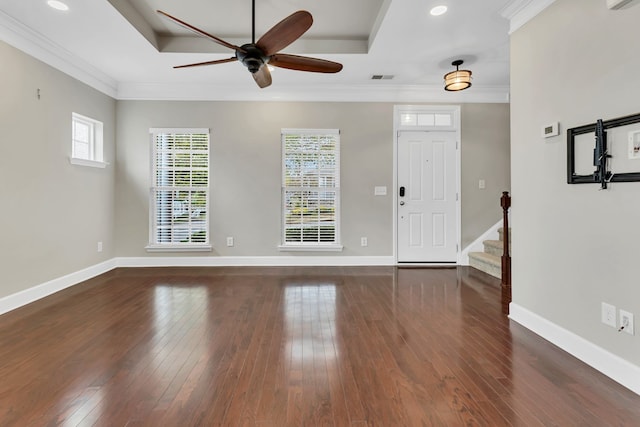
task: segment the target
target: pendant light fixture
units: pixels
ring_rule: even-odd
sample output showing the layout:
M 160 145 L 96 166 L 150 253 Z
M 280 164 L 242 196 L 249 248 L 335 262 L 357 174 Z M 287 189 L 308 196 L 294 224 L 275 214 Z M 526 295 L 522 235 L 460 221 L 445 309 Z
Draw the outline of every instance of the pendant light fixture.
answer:
M 445 87 L 444 87 L 446 91 L 460 91 L 468 88 L 472 85 L 471 81 L 471 77 L 472 73 L 470 70 L 459 70 L 459 66 L 463 64 L 464 61 L 459 59 L 452 62 L 452 65 L 456 67 L 456 70 L 445 74 L 444 79 Z

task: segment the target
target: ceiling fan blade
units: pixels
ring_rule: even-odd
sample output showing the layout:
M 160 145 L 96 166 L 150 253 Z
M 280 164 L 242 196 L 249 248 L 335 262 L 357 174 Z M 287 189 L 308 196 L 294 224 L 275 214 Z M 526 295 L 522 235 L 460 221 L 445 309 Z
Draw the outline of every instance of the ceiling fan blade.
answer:
M 157 10 L 158 13 L 168 18 L 174 22 L 198 34 L 208 38 L 213 41 L 225 47 L 245 53 L 245 50 L 240 47 L 234 45 L 225 41 L 202 30 L 177 18 L 172 16 L 165 12 L 160 10 Z
M 264 51 L 267 57 L 278 52 L 292 43 L 305 33 L 311 26 L 313 22 L 312 15 L 306 11 L 300 10 L 290 15 L 274 26 L 261 37 L 256 44 L 260 49 Z
M 260 88 L 264 88 L 270 86 L 272 82 L 271 74 L 267 66 L 263 65 L 258 71 L 252 74 L 253 78 Z
M 343 66 L 339 63 L 321 59 L 303 56 L 284 54 L 278 54 L 270 56 L 269 64 L 276 67 L 309 72 L 330 73 L 336 73 L 342 70 Z
M 237 61 L 237 57 L 233 57 L 229 58 L 220 60 L 215 60 L 189 64 L 176 66 L 172 67 L 175 69 L 192 67 L 217 64 L 232 62 Z

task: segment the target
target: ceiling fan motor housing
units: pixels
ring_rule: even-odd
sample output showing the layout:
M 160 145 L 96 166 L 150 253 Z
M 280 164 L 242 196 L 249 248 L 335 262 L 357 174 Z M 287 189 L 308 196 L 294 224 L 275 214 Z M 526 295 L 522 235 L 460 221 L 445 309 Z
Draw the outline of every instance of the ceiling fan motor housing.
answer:
M 258 47 L 254 44 L 246 44 L 240 47 L 246 52 L 242 52 L 236 49 L 236 56 L 238 60 L 248 68 L 251 73 L 256 73 L 260 68 L 264 64 L 268 63 L 269 57 L 265 55 L 263 51 Z
M 235 57 L 182 65 L 173 68 L 183 68 L 217 64 L 239 61 L 251 72 L 254 79 L 260 88 L 268 87 L 272 82 L 270 71 L 265 65 L 270 64 L 276 67 L 307 72 L 330 73 L 338 73 L 342 68 L 342 64 L 326 60 L 304 56 L 283 54 L 279 52 L 301 37 L 312 25 L 313 19 L 310 13 L 304 10 L 299 10 L 288 16 L 272 27 L 255 42 L 255 0 L 252 0 L 252 42 L 239 46 L 229 43 L 167 13 L 158 9 L 158 13 L 178 24 L 225 47 L 235 51 Z

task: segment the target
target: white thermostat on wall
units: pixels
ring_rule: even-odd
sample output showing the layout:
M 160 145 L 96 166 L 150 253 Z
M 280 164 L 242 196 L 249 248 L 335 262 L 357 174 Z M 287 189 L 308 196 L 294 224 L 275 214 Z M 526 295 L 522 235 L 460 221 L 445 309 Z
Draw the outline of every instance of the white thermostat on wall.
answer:
M 542 131 L 542 137 L 546 138 L 555 136 L 559 135 L 559 122 L 555 122 L 550 124 L 543 126 Z

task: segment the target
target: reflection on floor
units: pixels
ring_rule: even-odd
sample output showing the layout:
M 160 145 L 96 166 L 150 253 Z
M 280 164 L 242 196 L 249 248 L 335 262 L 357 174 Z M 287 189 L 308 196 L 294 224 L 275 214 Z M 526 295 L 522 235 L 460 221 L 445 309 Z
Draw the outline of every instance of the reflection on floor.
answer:
M 119 269 L 0 317 L 0 426 L 138 426 L 294 426 L 563 425 L 639 425 L 640 398 L 501 315 L 499 281 L 465 267 L 442 269 L 378 267 L 237 268 L 175 268 Z

